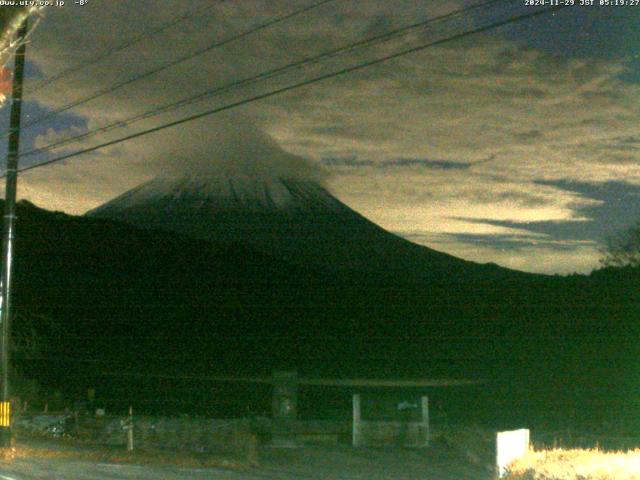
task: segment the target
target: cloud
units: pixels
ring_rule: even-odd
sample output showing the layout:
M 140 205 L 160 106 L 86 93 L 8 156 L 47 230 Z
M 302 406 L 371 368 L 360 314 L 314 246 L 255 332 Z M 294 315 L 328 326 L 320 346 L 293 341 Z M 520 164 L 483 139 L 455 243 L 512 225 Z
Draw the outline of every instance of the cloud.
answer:
M 430 169 L 443 170 L 450 170 L 467 169 L 471 167 L 474 163 L 466 162 L 460 162 L 445 160 L 434 160 L 414 158 L 401 158 L 394 160 L 373 161 L 371 160 L 358 159 L 354 157 L 335 157 L 331 158 L 324 158 L 320 161 L 325 165 L 333 167 L 375 167 L 379 169 L 413 167 L 422 167 Z
M 313 180 L 321 183 L 325 181 L 326 171 L 316 164 L 281 149 L 277 143 L 248 119 L 236 114 L 226 114 L 222 116 L 198 122 L 180 131 L 181 135 L 164 135 L 162 131 L 151 135 L 149 139 L 139 139 L 125 145 L 117 145 L 47 167 L 30 170 L 22 174 L 19 186 L 20 196 L 47 208 L 80 214 L 107 201 L 121 193 L 157 176 L 170 175 L 196 175 L 201 176 L 238 175 L 262 178 L 289 178 Z M 58 132 L 51 130 L 37 138 L 36 146 L 45 145 L 78 132 L 77 126 L 66 131 Z M 74 148 L 66 144 L 57 154 L 72 153 Z M 87 140 L 82 145 L 90 146 L 91 142 Z
M 261 178 L 279 177 L 309 179 L 322 181 L 323 173 L 320 167 L 298 156 L 286 152 L 268 135 L 249 120 L 238 115 L 228 114 L 219 118 L 215 118 L 193 124 L 188 128 L 189 135 L 178 142 L 171 136 L 158 135 L 153 149 L 144 153 L 149 159 L 147 164 L 151 169 L 155 169 L 158 175 L 170 172 L 175 175 L 185 174 L 214 175 L 241 175 Z
M 621 60 L 604 58 L 564 57 L 503 37 L 497 32 L 439 46 L 346 76 L 241 107 L 238 114 L 188 124 L 70 160 L 66 166 L 55 166 L 25 174 L 25 183 L 44 206 L 57 206 L 77 213 L 91 208 L 156 173 L 159 165 L 205 167 L 213 157 L 218 167 L 271 171 L 264 159 L 274 160 L 277 169 L 316 176 L 316 163 L 330 172 L 329 186 L 338 197 L 374 221 L 394 232 L 421 232 L 421 244 L 444 234 L 447 240 L 430 245 L 476 259 L 536 270 L 544 253 L 550 253 L 545 269 L 567 271 L 569 258 L 581 267 L 597 264 L 593 246 L 576 242 L 570 254 L 552 241 L 571 242 L 571 238 L 554 239 L 555 231 L 532 232 L 532 224 L 589 225 L 596 209 L 612 200 L 567 187 L 568 182 L 587 184 L 622 181 L 640 186 L 639 142 L 636 127 L 640 121 L 639 85 L 620 79 L 626 68 Z M 241 79 L 370 35 L 426 19 L 457 7 L 447 1 L 425 7 L 408 0 L 392 5 L 381 0 L 366 2 L 339 2 L 271 28 L 132 85 L 117 93 L 71 109 L 90 130 L 200 91 Z M 38 103 L 51 110 L 153 67 L 293 9 L 289 1 L 248 0 L 244 2 L 216 2 L 202 15 L 88 70 L 79 72 L 63 83 L 37 92 Z M 112 45 L 138 34 L 138 25 L 154 26 L 194 8 L 186 2 L 142 2 L 135 10 L 119 2 L 55 10 L 33 37 L 33 61 L 46 77 L 93 56 L 94 50 L 79 45 Z M 254 86 L 159 116 L 59 151 L 68 152 L 225 104 L 438 37 L 482 20 L 471 17 L 360 51 L 348 53 Z M 73 127 L 57 128 L 55 122 L 39 130 L 37 141 L 40 146 Z M 530 247 L 519 240 L 540 233 L 549 235 L 544 246 Z M 492 248 L 485 242 L 475 252 L 468 244 L 479 236 L 501 247 Z M 520 248 L 504 243 L 504 235 L 511 235 Z M 545 17 L 549 29 L 563 20 Z M 554 261 L 553 250 L 565 252 Z
M 416 233 L 408 235 L 408 239 L 416 243 L 428 245 L 442 251 L 447 251 L 456 256 L 483 263 L 489 261 L 514 269 L 546 274 L 556 274 L 589 273 L 594 267 L 594 258 L 599 257 L 598 245 L 594 242 L 560 241 L 535 237 L 518 240 L 511 235 L 500 235 L 496 237 L 488 237 L 484 235 L 453 235 L 445 234 Z

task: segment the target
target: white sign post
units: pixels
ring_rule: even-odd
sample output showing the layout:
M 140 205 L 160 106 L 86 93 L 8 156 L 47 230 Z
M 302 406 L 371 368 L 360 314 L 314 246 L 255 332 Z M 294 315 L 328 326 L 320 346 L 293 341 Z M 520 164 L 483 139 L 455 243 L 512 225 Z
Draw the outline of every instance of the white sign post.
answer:
M 528 429 L 521 429 L 519 430 L 498 432 L 496 440 L 496 462 L 498 477 L 501 478 L 507 473 L 507 466 L 514 461 L 525 456 L 529 449 L 530 433 Z

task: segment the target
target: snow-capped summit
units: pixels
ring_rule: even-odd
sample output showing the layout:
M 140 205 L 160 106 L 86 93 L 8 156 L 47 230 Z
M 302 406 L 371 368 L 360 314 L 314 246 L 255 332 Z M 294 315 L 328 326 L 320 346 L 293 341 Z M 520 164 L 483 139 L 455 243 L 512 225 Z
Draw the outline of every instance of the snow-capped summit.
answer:
M 170 202 L 174 203 L 173 209 L 178 208 L 178 204 L 187 202 L 189 209 L 207 208 L 208 212 L 227 210 L 260 211 L 324 209 L 340 209 L 345 207 L 316 182 L 311 180 L 287 179 L 277 177 L 259 178 L 245 174 L 225 175 L 195 175 L 158 177 L 127 192 L 104 205 L 90 212 L 89 215 L 112 217 L 118 212 L 118 216 L 130 214 L 144 205 Z
M 344 268 L 362 270 L 376 270 L 403 272 L 416 271 L 440 275 L 451 269 L 463 268 L 468 262 L 411 243 L 382 229 L 345 205 L 329 193 L 318 181 L 279 177 L 275 175 L 253 175 L 236 173 L 215 175 L 208 174 L 158 177 L 125 193 L 109 202 L 87 213 L 91 217 L 119 220 L 141 227 L 174 231 L 194 238 L 226 243 L 243 243 L 292 263 L 311 265 L 332 270 Z

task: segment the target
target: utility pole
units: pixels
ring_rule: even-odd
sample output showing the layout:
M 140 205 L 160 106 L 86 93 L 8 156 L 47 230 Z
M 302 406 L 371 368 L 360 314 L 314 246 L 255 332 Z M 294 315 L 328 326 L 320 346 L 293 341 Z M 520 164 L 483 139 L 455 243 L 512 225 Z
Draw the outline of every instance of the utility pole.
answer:
M 15 231 L 18 161 L 23 83 L 26 46 L 25 38 L 27 33 L 27 20 L 25 19 L 18 33 L 19 46 L 15 55 L 15 62 L 10 123 L 6 176 L 5 202 L 2 261 L 0 311 L 0 448 L 11 448 L 11 417 L 9 376 L 10 348 L 11 293 L 12 279 L 13 256 Z

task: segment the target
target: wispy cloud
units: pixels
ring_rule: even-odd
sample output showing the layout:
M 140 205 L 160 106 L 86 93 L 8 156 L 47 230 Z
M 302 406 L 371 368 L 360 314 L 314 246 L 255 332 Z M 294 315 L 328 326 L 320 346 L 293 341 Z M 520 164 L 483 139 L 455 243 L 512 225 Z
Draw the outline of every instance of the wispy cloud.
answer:
M 388 230 L 407 233 L 409 239 L 478 261 L 494 261 L 523 269 L 553 271 L 586 270 L 598 264 L 596 250 L 590 242 L 599 240 L 600 214 L 621 215 L 613 206 L 618 185 L 640 186 L 640 146 L 637 129 L 640 119 L 640 85 L 624 80 L 628 65 L 617 57 L 560 56 L 532 42 L 527 47 L 514 35 L 495 32 L 436 47 L 348 76 L 243 107 L 242 116 L 253 121 L 287 151 L 314 161 L 333 174 L 328 186 L 341 199 Z M 69 112 L 86 123 L 44 124 L 33 141 L 38 146 L 77 128 L 95 128 L 177 98 L 281 65 L 369 35 L 455 9 L 451 2 L 435 2 L 425 7 L 408 0 L 355 2 L 343 1 L 205 56 Z M 79 213 L 153 175 L 153 168 L 173 149 L 199 142 L 218 156 L 208 133 L 220 125 L 212 120 L 198 122 L 72 160 L 68 164 L 26 174 L 23 183 L 36 203 Z M 61 86 L 38 92 L 38 105 L 51 110 L 144 70 L 291 9 L 290 1 L 248 0 L 244 2 L 216 2 L 207 13 L 182 28 L 118 56 L 88 72 L 80 72 Z M 92 50 L 77 47 L 87 41 L 78 25 L 90 30 L 92 43 L 110 45 L 137 33 L 137 24 L 157 24 L 187 10 L 186 3 L 142 1 L 136 10 L 116 2 L 77 9 L 61 9 L 41 26 L 33 40 L 33 62 L 47 76 L 92 55 Z M 395 43 L 378 45 L 357 54 L 352 53 L 204 104 L 173 112 L 101 138 L 106 140 L 296 81 L 356 61 L 385 54 L 401 46 L 432 38 L 446 29 L 417 33 Z M 560 15 L 539 19 L 550 31 L 568 19 Z M 606 193 L 590 191 L 587 185 L 601 185 Z M 530 236 L 537 244 L 525 243 Z
M 464 170 L 469 168 L 474 164 L 470 162 L 460 162 L 444 160 L 434 160 L 414 158 L 400 158 L 396 160 L 386 160 L 376 161 L 364 159 L 358 159 L 354 157 L 334 157 L 330 158 L 322 158 L 321 163 L 330 167 L 374 167 L 378 169 L 389 169 L 409 167 L 423 167 L 428 169 L 443 170 Z

